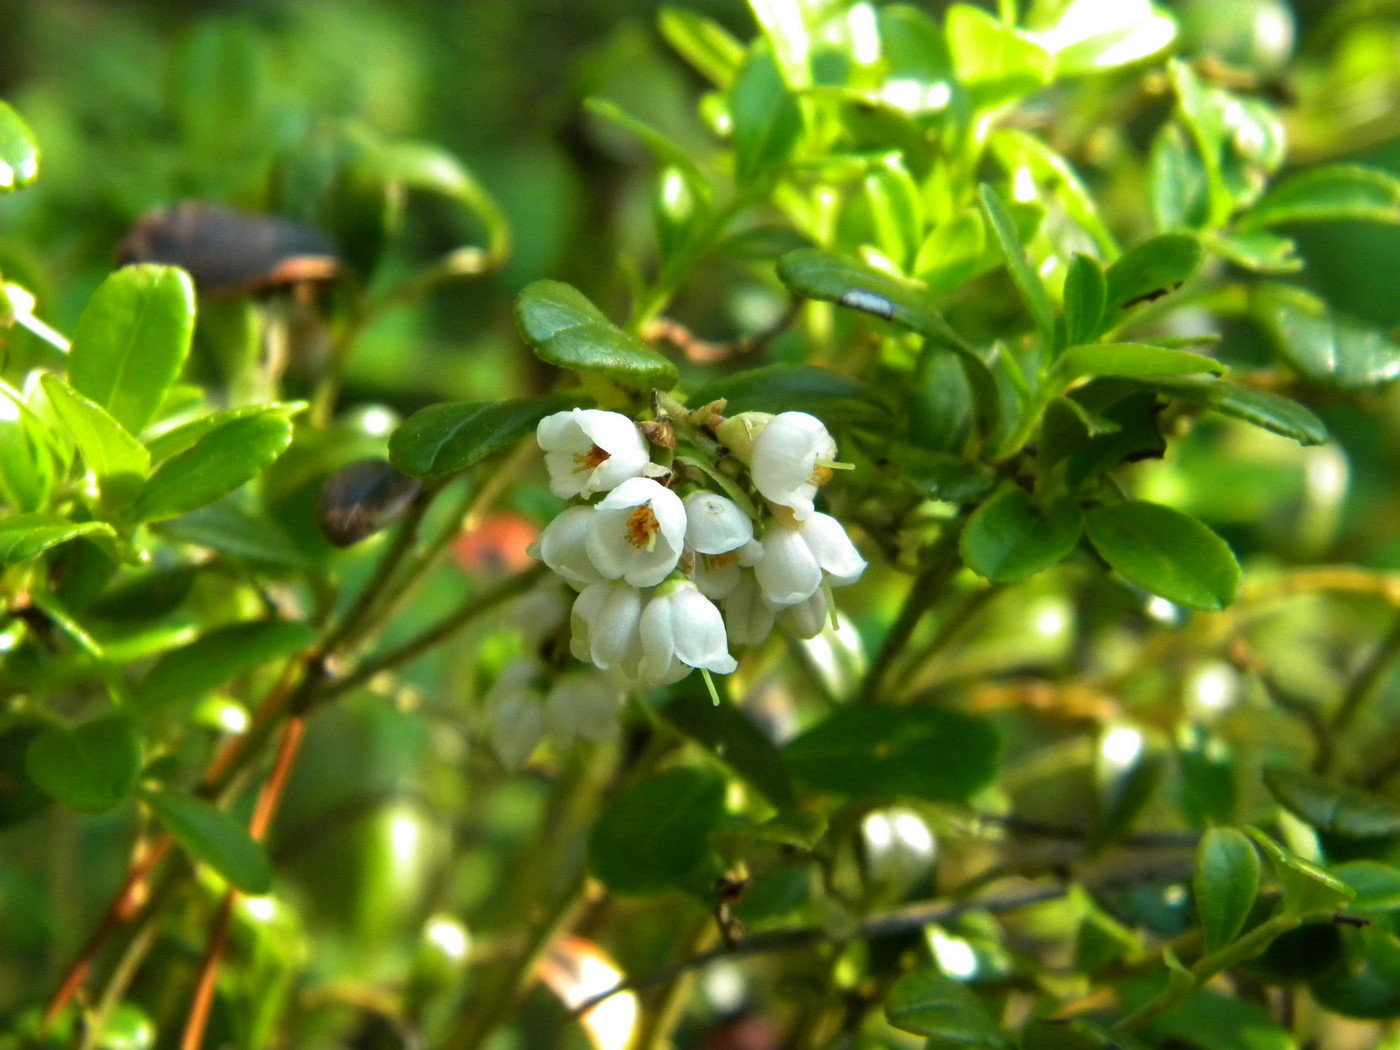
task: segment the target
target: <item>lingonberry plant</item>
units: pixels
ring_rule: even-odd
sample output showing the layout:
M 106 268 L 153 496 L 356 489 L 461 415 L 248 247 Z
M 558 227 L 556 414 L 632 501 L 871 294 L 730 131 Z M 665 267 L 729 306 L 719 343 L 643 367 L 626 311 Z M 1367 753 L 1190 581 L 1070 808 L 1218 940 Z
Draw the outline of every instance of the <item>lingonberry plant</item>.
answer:
M 0 907 L 0 1047 L 374 1046 L 819 1047 L 1218 1048 L 1379 1045 L 1400 1010 L 1400 752 L 1391 666 L 1400 649 L 1393 553 L 1357 547 L 1358 521 L 1394 519 L 1394 492 L 1357 456 L 1366 492 L 1350 494 L 1348 451 L 1392 415 L 1400 346 L 1309 288 L 1299 246 L 1318 225 L 1400 223 L 1400 179 L 1341 156 L 1374 114 L 1335 79 L 1400 45 L 1400 26 L 1343 3 L 1292 67 L 1293 12 L 1279 1 L 1044 0 L 920 5 L 852 0 L 750 0 L 747 39 L 690 5 L 662 8 L 654 31 L 694 73 L 704 148 L 602 96 L 580 103 L 593 131 L 645 151 L 647 221 L 592 258 L 588 291 L 532 271 L 513 284 L 512 397 L 413 403 L 406 418 L 359 395 L 377 327 L 501 273 L 512 245 L 504 211 L 448 150 L 336 123 L 266 164 L 261 212 L 193 199 L 132 216 L 112 270 L 68 325 L 42 259 L 67 247 L 36 242 L 27 264 L 1 253 L 0 515 Z M 0 103 L 0 190 L 41 201 L 52 170 L 40 120 Z M 424 263 L 404 203 L 411 197 L 477 237 Z M 253 62 L 243 30 L 198 38 L 197 58 Z M 208 146 L 226 132 L 185 104 L 178 125 Z M 389 394 L 413 402 L 405 377 L 379 377 Z

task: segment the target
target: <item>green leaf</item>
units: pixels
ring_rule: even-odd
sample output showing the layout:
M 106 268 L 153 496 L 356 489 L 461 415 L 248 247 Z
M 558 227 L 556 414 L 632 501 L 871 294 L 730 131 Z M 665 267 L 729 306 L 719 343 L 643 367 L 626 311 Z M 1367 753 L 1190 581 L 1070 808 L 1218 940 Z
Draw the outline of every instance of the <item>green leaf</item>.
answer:
M 742 66 L 730 90 L 729 104 L 737 180 L 741 186 L 752 186 L 784 162 L 792 151 L 802 133 L 802 113 L 772 55 L 763 47 L 754 47 Z
M 267 566 L 306 568 L 307 556 L 296 546 L 279 525 L 263 515 L 253 513 L 229 498 L 155 526 L 156 532 L 173 541 L 206 547 L 230 558 Z
M 72 728 L 52 727 L 37 735 L 29 745 L 26 756 L 26 767 L 30 777 L 54 798 L 81 811 L 99 813 L 110 809 L 122 801 L 134 787 L 141 770 L 141 743 L 133 722 L 123 714 L 112 714 Z
M 1212 238 L 1209 242 L 1213 250 L 1235 264 L 1254 273 L 1276 275 L 1296 272 L 1304 268 L 1304 262 L 1296 253 L 1296 244 L 1292 239 L 1261 231 L 1254 231 Z
M 1083 519 L 1077 502 L 1067 497 L 1044 506 L 1020 488 L 1009 488 L 988 500 L 969 519 L 960 538 L 959 547 L 964 561 L 973 571 L 995 582 L 1013 582 L 1036 574 L 1058 563 L 1074 549 L 1082 533 Z
M 68 378 L 75 390 L 106 408 L 121 425 L 134 434 L 139 433 L 155 414 L 180 371 L 189 352 L 195 316 L 194 291 L 190 277 L 180 268 L 150 264 L 127 266 L 109 276 L 90 299 L 74 329 L 68 363 Z
M 104 508 L 111 512 L 118 511 L 130 502 L 145 481 L 150 468 L 149 452 L 101 406 L 80 394 L 57 375 L 45 374 L 40 382 L 55 414 L 75 443 L 86 467 L 96 481 Z
M 172 837 L 193 857 L 209 866 L 234 887 L 251 894 L 265 894 L 271 887 L 271 872 L 265 853 L 239 822 L 203 799 L 171 790 L 146 792 L 144 799 Z
M 1062 10 L 1056 25 L 1038 37 L 1057 57 L 1056 69 L 1059 76 L 1073 76 L 1110 70 L 1144 60 L 1158 54 L 1170 46 L 1176 35 L 1176 25 L 1172 18 L 1145 0 L 1071 0 Z
M 1352 888 L 1330 873 L 1282 847 L 1259 829 L 1251 827 L 1246 830 L 1269 858 L 1284 894 L 1284 907 L 1289 913 L 1300 917 L 1345 906 L 1355 894 Z
M 769 737 L 739 708 L 729 703 L 715 704 L 704 691 L 685 693 L 666 704 L 660 713 L 683 733 L 709 750 L 780 810 L 791 809 L 795 804 L 795 796 L 779 750 Z
M 604 810 L 590 833 L 587 850 L 590 869 L 612 892 L 625 895 L 650 895 L 690 886 L 692 878 L 703 869 L 712 856 L 709 836 L 724 815 L 725 780 L 714 771 L 679 767 L 645 779 L 616 797 Z
M 178 516 L 212 503 L 240 487 L 258 474 L 287 448 L 292 439 L 292 425 L 285 415 L 274 413 L 232 419 L 207 432 L 188 449 L 167 460 L 157 468 L 140 492 L 129 512 L 129 518 L 139 522 L 158 521 Z
M 690 404 L 701 405 L 723 398 L 727 403 L 726 412 L 730 414 L 747 411 L 778 413 L 786 411 L 805 411 L 829 423 L 860 421 L 887 421 L 889 415 L 872 401 L 869 390 L 855 380 L 818 366 L 781 363 L 743 371 L 708 383 L 689 398 Z
M 72 522 L 55 515 L 36 513 L 0 518 L 0 566 L 9 566 L 34 558 L 48 549 L 83 535 L 115 536 L 112 526 L 99 522 Z
M 1342 390 L 1362 390 L 1381 386 L 1400 376 L 1400 346 L 1378 330 L 1333 315 L 1322 300 L 1300 289 L 1280 284 L 1256 286 L 1251 297 L 1252 309 L 1286 362 L 1307 379 Z
M 486 456 L 533 433 L 540 420 L 546 416 L 569 407 L 570 399 L 557 396 L 543 396 L 504 402 L 451 402 L 428 407 L 414 414 L 396 429 L 389 441 L 389 458 L 394 467 L 410 477 L 426 478 L 458 472 L 472 466 Z
M 990 109 L 1022 97 L 1049 83 L 1054 72 L 1054 58 L 1044 47 L 984 10 L 966 3 L 957 3 L 948 8 L 945 25 L 949 49 L 954 59 L 957 81 L 969 88 L 976 108 L 983 110 Z
M 1081 253 L 1076 253 L 1070 263 L 1066 276 L 1064 290 L 1064 309 L 1066 341 L 1069 346 L 1077 346 L 1091 342 L 1103 331 L 1103 317 L 1106 304 L 1107 286 L 1102 268 L 1097 261 Z
M 589 113 L 622 129 L 641 140 L 658 159 L 672 166 L 680 173 L 689 189 L 703 200 L 711 195 L 710 184 L 689 152 L 668 135 L 626 112 L 609 100 L 596 97 L 584 99 L 584 107 Z
M 744 46 L 717 22 L 691 9 L 667 6 L 662 8 L 658 16 L 658 29 L 669 45 L 694 68 L 718 87 L 725 88 L 732 82 L 744 58 Z
M 1145 1030 L 1153 1047 L 1186 1046 L 1219 1050 L 1297 1050 L 1297 1046 L 1287 1031 L 1261 1005 L 1207 988 L 1198 991 L 1154 1020 Z
M 189 448 L 204 435 L 233 420 L 259 416 L 279 416 L 290 419 L 305 411 L 309 403 L 302 401 L 293 401 L 241 406 L 234 409 L 204 415 L 164 431 L 146 442 L 146 448 L 153 462 L 160 462 Z
M 1233 602 L 1240 587 L 1240 569 L 1232 552 L 1222 539 L 1196 519 L 1163 505 L 1142 501 L 1126 501 L 1093 508 L 1086 516 L 1086 534 L 1104 560 L 1130 582 L 1181 605 L 1204 610 L 1221 610 Z
M 1100 343 L 1069 347 L 1055 364 L 1055 372 L 1064 380 L 1097 376 L 1139 377 L 1146 376 L 1203 373 L 1223 374 L 1227 370 L 1225 365 L 1210 357 L 1190 352 L 1141 343 Z
M 888 459 L 895 479 L 909 486 L 925 498 L 960 503 L 978 502 L 991 494 L 998 482 L 997 474 L 986 464 L 968 461 L 950 454 L 881 441 L 872 437 L 859 442 L 877 464 Z
M 1400 868 L 1370 860 L 1359 860 L 1337 865 L 1331 869 L 1332 874 L 1354 891 L 1355 895 L 1349 905 L 1349 910 L 1357 912 L 1391 912 L 1400 910 Z
M 1111 265 L 1106 272 L 1108 321 L 1111 326 L 1116 323 L 1116 313 L 1139 302 L 1159 297 L 1175 289 L 1192 276 L 1201 263 L 1202 250 L 1199 240 L 1193 235 L 1182 232 L 1161 234 L 1135 245 Z
M 991 185 L 983 183 L 979 187 L 982 206 L 1002 251 L 1009 271 L 1047 346 L 1053 342 L 1054 316 L 1052 305 L 1043 283 L 1028 261 L 1014 223 L 1000 196 Z
M 1241 228 L 1247 230 L 1283 224 L 1347 220 L 1400 223 L 1400 179 L 1383 170 L 1352 164 L 1330 164 L 1312 167 L 1282 178 L 1270 188 L 1241 219 Z
M 961 712 L 922 705 L 898 707 L 864 704 L 844 707 L 793 739 L 783 751 L 791 776 L 813 788 L 845 796 L 874 797 L 902 796 L 944 800 L 964 800 L 990 782 L 996 772 L 999 744 L 990 723 Z
M 1183 228 L 1199 228 L 1206 223 L 1208 187 L 1208 176 L 1200 155 L 1177 123 L 1168 121 L 1155 137 L 1150 153 L 1148 173 L 1149 193 L 1155 225 L 1161 233 Z
M 776 58 L 776 63 L 788 85 L 795 90 L 806 88 L 813 82 L 810 61 L 811 43 L 804 16 L 805 0 L 749 0 L 750 8 Z
M 1302 770 L 1271 769 L 1265 772 L 1264 781 L 1269 790 L 1282 806 L 1307 823 L 1325 833 L 1346 837 L 1363 838 L 1400 834 L 1400 805 L 1366 791 L 1338 783 Z
M 1174 377 L 1153 379 L 1149 386 L 1165 394 L 1195 403 L 1297 441 L 1304 445 L 1317 445 L 1328 441 L 1328 433 L 1324 424 L 1310 409 L 1288 398 L 1266 391 L 1243 387 L 1209 378 Z
M 24 401 L 21 394 L 0 382 L 0 499 L 12 512 L 35 512 L 46 506 L 55 481 L 55 464 L 51 446 L 51 436 L 43 422 Z
M 264 664 L 286 658 L 309 647 L 315 639 L 315 632 L 309 625 L 298 622 L 270 619 L 229 624 L 211 629 L 189 643 L 164 653 L 151 668 L 133 694 L 132 709 L 145 717 L 175 704 L 196 699 Z
M 1375 1020 L 1393 1020 L 1400 1012 L 1400 942 L 1389 923 L 1375 923 L 1369 928 L 1344 932 L 1347 950 L 1344 965 L 1338 966 L 1312 984 L 1309 991 L 1319 1005 L 1328 1011 L 1348 1017 Z M 1385 1047 L 1383 1041 L 1376 1046 Z
M 526 286 L 516 299 L 515 314 L 522 334 L 541 359 L 556 366 L 586 373 L 596 373 L 637 389 L 668 389 L 676 383 L 678 373 L 674 364 L 639 340 L 612 324 L 593 303 L 570 285 L 550 280 L 538 280 Z
M 1197 854 L 1194 890 L 1207 952 L 1215 951 L 1234 940 L 1243 928 L 1258 893 L 1262 866 L 1257 851 L 1246 834 L 1234 828 L 1211 828 L 1202 838 Z
M 33 133 L 15 111 L 6 102 L 0 101 L 0 193 L 7 193 L 31 184 L 38 177 L 40 154 Z
M 1009 1046 L 1009 1040 L 1002 1035 L 983 1003 L 967 986 L 944 975 L 932 967 L 923 967 L 903 974 L 890 990 L 884 1007 L 886 1020 L 895 1028 L 932 1039 L 939 1046 L 964 1046 L 972 1048 Z

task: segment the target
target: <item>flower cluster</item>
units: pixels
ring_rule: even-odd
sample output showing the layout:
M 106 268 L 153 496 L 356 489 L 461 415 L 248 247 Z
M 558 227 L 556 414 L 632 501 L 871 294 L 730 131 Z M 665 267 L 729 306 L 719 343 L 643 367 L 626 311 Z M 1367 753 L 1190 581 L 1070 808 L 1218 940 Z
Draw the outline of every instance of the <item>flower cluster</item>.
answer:
M 640 426 L 618 412 L 575 408 L 542 419 L 536 433 L 556 496 L 584 500 L 566 509 L 542 532 L 535 554 L 578 593 L 570 615 L 572 654 L 630 687 L 672 683 L 697 669 L 724 674 L 737 667 L 729 646 L 761 644 L 777 625 L 800 638 L 814 638 L 833 617 L 828 591 L 857 580 L 867 565 L 837 520 L 814 509 L 813 497 L 838 464 L 835 443 L 820 420 L 801 412 L 720 417 L 716 407 Z M 670 454 L 677 439 L 696 445 L 696 457 Z M 666 465 L 655 463 L 644 429 L 665 453 Z

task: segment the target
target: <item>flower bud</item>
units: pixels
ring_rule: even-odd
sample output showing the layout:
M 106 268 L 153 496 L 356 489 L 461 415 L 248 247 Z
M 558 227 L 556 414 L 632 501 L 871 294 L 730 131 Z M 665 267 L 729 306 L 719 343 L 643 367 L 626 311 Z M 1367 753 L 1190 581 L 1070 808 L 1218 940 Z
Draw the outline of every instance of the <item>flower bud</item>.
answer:
M 744 412 L 728 418 L 715 429 L 715 435 L 739 461 L 748 464 L 751 460 L 754 443 L 760 430 L 773 418 L 772 413 L 754 412 Z

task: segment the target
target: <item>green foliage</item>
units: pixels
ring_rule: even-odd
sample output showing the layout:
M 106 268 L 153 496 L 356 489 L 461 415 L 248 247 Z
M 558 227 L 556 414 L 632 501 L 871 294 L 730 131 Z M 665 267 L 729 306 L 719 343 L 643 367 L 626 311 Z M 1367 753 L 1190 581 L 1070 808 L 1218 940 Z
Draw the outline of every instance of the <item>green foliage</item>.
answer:
M 705 887 L 711 854 L 708 838 L 720 822 L 724 809 L 724 779 L 712 773 L 696 769 L 674 769 L 635 783 L 607 805 L 590 833 L 587 850 L 590 871 L 611 890 L 620 894 L 654 894 L 676 889 Z
M 141 742 L 135 726 L 126 715 L 112 714 L 72 728 L 53 727 L 34 737 L 27 750 L 27 771 L 36 783 L 56 799 L 85 812 L 102 812 L 120 803 L 134 789 L 141 767 Z

